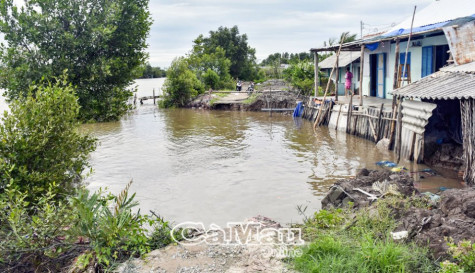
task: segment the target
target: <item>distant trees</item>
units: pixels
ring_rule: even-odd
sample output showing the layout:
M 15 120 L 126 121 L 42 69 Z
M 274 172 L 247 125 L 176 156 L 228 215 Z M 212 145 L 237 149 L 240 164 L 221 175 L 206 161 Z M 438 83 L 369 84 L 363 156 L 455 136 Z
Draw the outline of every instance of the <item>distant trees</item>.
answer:
M 210 31 L 208 38 L 201 34 L 193 41 L 194 45 L 193 46 L 192 55 L 200 56 L 206 54 L 213 54 L 218 47 L 224 50 L 225 57 L 231 61 L 229 71 L 231 77 L 249 80 L 256 79 L 258 71 L 256 63 L 255 49 L 250 47 L 247 42 L 247 35 L 245 34 L 240 35 L 238 27 L 236 26 L 229 28 L 220 26 L 217 31 Z
M 197 78 L 195 73 L 189 68 L 188 59 L 181 57 L 174 60 L 167 72 L 167 78 L 164 84 L 164 88 L 165 96 L 161 103 L 161 107 L 171 107 L 175 106 L 180 107 L 185 106 L 191 99 L 204 91 L 203 83 Z
M 277 53 L 271 54 L 259 64 L 262 66 L 272 66 L 277 62 L 280 64 L 289 64 L 293 62 L 304 61 L 309 61 L 313 60 L 313 54 L 309 52 L 291 53 L 286 52 L 284 53 Z
M 166 77 L 166 70 L 162 69 L 159 67 L 152 67 L 148 62 L 143 68 L 143 72 L 142 72 L 140 77 L 138 77 L 142 79 L 153 78 L 157 78 Z
M 262 76 L 258 69 L 255 59 L 255 50 L 247 44 L 247 34 L 240 35 L 237 25 L 231 28 L 219 27 L 217 31 L 210 31 L 210 36 L 199 35 L 193 42 L 193 48 L 187 57 L 182 57 L 174 60 L 171 66 L 167 71 L 167 79 L 164 84 L 165 97 L 161 106 L 167 107 L 176 106 L 180 107 L 185 105 L 194 97 L 201 93 L 206 89 L 233 89 L 235 85 L 235 78 L 242 80 L 255 80 Z
M 139 70 L 148 55 L 143 51 L 146 47 L 146 39 L 151 23 L 150 14 L 148 10 L 148 0 L 85 0 L 81 1 L 71 0 L 26 0 L 21 8 L 16 7 L 13 0 L 0 1 L 0 30 L 4 35 L 6 42 L 0 49 L 0 87 L 6 89 L 8 98 L 13 99 L 26 96 L 31 82 L 40 83 L 42 78 L 52 81 L 66 70 L 68 79 L 76 88 L 80 106 L 79 117 L 83 120 L 95 120 L 99 121 L 116 120 L 128 109 L 126 102 L 131 93 L 126 89 L 138 75 Z

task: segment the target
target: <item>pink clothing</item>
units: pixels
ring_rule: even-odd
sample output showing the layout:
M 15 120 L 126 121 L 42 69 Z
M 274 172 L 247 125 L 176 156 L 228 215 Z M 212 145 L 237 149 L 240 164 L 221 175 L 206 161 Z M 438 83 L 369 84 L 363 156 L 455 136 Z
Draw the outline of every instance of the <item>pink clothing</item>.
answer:
M 348 71 L 345 76 L 346 81 L 345 84 L 345 88 L 347 89 L 351 89 L 353 75 L 352 73 Z

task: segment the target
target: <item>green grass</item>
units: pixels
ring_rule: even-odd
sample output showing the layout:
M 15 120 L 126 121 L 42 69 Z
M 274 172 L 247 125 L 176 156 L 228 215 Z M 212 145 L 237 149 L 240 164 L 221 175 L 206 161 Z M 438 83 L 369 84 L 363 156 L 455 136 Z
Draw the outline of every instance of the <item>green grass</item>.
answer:
M 209 103 L 210 105 L 211 106 L 222 98 L 223 98 L 229 95 L 228 93 L 214 93 L 212 94 L 216 96 L 217 97 L 212 98 Z
M 371 273 L 382 272 L 386 273 L 399 272 L 435 272 L 439 269 L 432 260 L 427 248 L 420 247 L 412 243 L 398 242 L 392 240 L 390 233 L 398 225 L 392 216 L 392 207 L 401 206 L 401 201 L 394 198 L 389 198 L 384 200 L 379 200 L 377 204 L 369 209 L 361 209 L 355 212 L 351 209 L 322 210 L 316 213 L 301 226 L 304 237 L 310 243 L 304 247 L 302 256 L 295 258 L 291 261 L 293 268 L 301 272 L 358 272 Z
M 241 103 L 249 105 L 255 102 L 261 94 L 256 93 L 252 93 L 247 99 L 243 100 L 243 102 Z

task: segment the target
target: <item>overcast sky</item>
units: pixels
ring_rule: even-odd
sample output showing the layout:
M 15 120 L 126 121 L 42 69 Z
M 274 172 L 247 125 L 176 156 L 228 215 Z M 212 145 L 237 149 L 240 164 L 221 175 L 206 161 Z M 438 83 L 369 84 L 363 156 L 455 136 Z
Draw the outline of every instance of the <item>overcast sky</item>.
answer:
M 173 59 L 178 56 L 183 56 L 191 50 L 193 40 L 200 34 L 208 34 L 210 30 L 215 30 L 220 26 L 230 27 L 237 25 L 241 34 L 247 34 L 249 45 L 256 49 L 256 57 L 260 60 L 275 52 L 285 52 L 294 53 L 307 51 L 311 48 L 320 46 L 331 37 L 336 37 L 345 31 L 360 34 L 360 21 L 364 22 L 365 26 L 364 33 L 368 31 L 382 30 L 394 23 L 398 23 L 411 16 L 414 6 L 419 10 L 436 0 L 344 0 L 332 1 L 310 0 L 163 0 L 150 0 L 150 9 L 154 21 L 151 30 L 148 41 L 149 45 L 150 63 L 155 66 L 168 67 Z

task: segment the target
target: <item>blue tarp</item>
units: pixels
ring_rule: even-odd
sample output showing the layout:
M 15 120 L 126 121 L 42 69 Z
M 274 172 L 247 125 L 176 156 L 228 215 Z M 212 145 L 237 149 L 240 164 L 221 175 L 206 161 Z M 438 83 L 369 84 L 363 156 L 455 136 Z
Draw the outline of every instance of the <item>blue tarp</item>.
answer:
M 293 117 L 300 117 L 302 114 L 303 106 L 302 102 L 299 102 L 296 107 L 293 113 Z
M 372 51 L 376 50 L 379 46 L 379 42 L 374 42 L 376 43 L 366 44 L 365 47 L 371 51 Z

